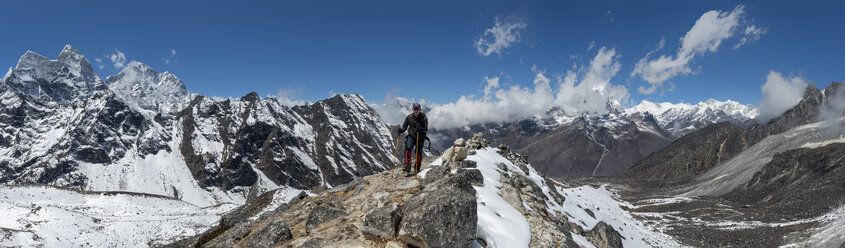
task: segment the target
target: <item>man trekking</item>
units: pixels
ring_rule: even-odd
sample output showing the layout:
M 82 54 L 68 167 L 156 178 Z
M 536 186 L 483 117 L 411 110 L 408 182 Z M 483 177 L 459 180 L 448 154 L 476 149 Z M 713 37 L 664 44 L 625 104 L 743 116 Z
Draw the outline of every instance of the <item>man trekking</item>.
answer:
M 422 157 L 422 149 L 428 127 L 428 121 L 426 115 L 422 113 L 420 104 L 416 103 L 413 106 L 413 113 L 408 115 L 405 119 L 403 125 L 398 129 L 399 136 L 407 130 L 408 134 L 405 139 L 405 158 L 403 171 L 409 174 L 411 167 L 413 150 L 416 146 L 416 161 L 414 165 L 414 174 L 418 173 L 420 169 Z

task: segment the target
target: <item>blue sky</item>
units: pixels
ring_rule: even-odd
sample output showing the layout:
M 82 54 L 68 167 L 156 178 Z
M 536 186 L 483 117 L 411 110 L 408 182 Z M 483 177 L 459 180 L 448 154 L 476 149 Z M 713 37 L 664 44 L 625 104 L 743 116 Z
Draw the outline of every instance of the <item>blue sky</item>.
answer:
M 119 51 L 129 60 L 143 61 L 159 71 L 170 71 L 182 79 L 191 91 L 210 96 L 241 96 L 253 90 L 263 96 L 289 92 L 294 97 L 313 101 L 329 97 L 331 93 L 359 93 L 372 102 L 384 102 L 388 93 L 440 103 L 454 102 L 462 95 L 484 96 L 485 78 L 499 77 L 500 89 L 515 85 L 532 89 L 538 71 L 551 79 L 553 89 L 569 70 L 587 67 L 601 47 L 614 50 L 619 70 L 609 80 L 611 84 L 624 86 L 630 95 L 630 103 L 642 100 L 681 102 L 697 102 L 712 98 L 720 100 L 732 99 L 747 104 L 756 104 L 762 97 L 760 89 L 771 70 L 824 86 L 833 81 L 845 80 L 842 61 L 845 56 L 845 21 L 841 17 L 845 4 L 841 1 L 754 1 L 742 3 L 731 1 L 543 1 L 277 1 L 267 2 L 227 1 L 141 1 L 16 1 L 4 3 L 0 19 L 0 66 L 12 67 L 26 50 L 31 50 L 54 59 L 65 44 L 71 44 L 86 55 L 102 78 L 118 72 L 110 58 Z M 743 8 L 737 29 L 716 48 L 691 57 L 686 66 L 693 72 L 678 74 L 666 80 L 652 94 L 643 94 L 638 88 L 652 85 L 640 75 L 632 75 L 638 62 L 651 52 L 649 61 L 661 56 L 677 56 L 684 36 L 707 11 L 716 10 L 727 15 L 739 6 Z M 485 56 L 476 44 L 479 39 L 496 40 L 484 32 L 495 27 L 497 20 L 503 25 L 517 24 L 517 39 L 495 53 Z M 743 30 L 752 25 L 760 30 L 759 38 L 744 36 Z M 751 41 L 736 49 L 731 48 L 745 37 Z M 656 50 L 662 39 L 664 49 Z

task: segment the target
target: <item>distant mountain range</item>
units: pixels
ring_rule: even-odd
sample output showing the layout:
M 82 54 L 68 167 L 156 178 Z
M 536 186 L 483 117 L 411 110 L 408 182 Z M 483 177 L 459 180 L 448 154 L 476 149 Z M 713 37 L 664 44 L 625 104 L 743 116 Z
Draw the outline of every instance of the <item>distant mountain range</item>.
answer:
M 30 51 L 23 55 L 15 68 L 11 68 L 0 83 L 0 183 L 9 185 L 41 184 L 96 191 L 127 191 L 169 196 L 201 206 L 209 206 L 223 202 L 242 203 L 248 198 L 282 186 L 310 189 L 346 183 L 359 176 L 368 175 L 392 167 L 393 140 L 387 125 L 382 122 L 375 111 L 359 95 L 340 95 L 308 105 L 290 107 L 282 105 L 274 98 L 260 98 L 255 92 L 238 99 L 219 101 L 189 92 L 176 76 L 167 72 L 159 73 L 141 62 L 131 62 L 120 72 L 103 81 L 97 76 L 88 60 L 77 50 L 67 45 L 55 60 Z

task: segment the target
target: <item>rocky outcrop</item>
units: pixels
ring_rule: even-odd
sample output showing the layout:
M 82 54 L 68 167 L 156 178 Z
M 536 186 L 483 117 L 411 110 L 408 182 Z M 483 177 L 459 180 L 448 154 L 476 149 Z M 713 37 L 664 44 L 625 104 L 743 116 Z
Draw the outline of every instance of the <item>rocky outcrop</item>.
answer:
M 364 226 L 363 230 L 364 234 L 387 240 L 392 240 L 396 235 L 401 218 L 400 208 L 398 203 L 390 203 L 374 209 L 367 213 L 363 218 Z
M 414 196 L 405 206 L 405 210 L 399 231 L 399 237 L 407 243 L 419 247 L 469 247 L 475 238 L 475 234 L 477 219 L 475 193 L 473 188 L 458 187 L 456 179 L 447 182 L 447 178 L 435 183 L 444 186 L 427 189 Z
M 741 127 L 724 121 L 723 123 L 714 124 L 688 134 L 676 140 L 664 148 L 645 157 L 634 164 L 627 175 L 633 177 L 655 180 L 678 179 L 688 179 L 698 175 L 731 158 L 745 149 L 750 145 L 746 140 L 744 131 Z
M 768 217 L 777 220 L 781 218 L 792 220 L 805 219 L 822 215 L 831 211 L 839 206 L 845 198 L 845 143 L 835 143 L 815 148 L 800 148 L 777 154 L 745 185 L 725 195 L 725 199 L 754 208 L 762 208 L 773 213 Z
M 598 248 L 622 248 L 622 236 L 615 230 L 604 222 L 600 220 L 587 234 L 587 239 L 591 241 Z
M 538 172 L 553 178 L 575 178 L 597 176 L 613 176 L 623 174 L 634 162 L 663 147 L 675 138 L 661 129 L 653 118 L 613 116 L 581 116 L 564 123 L 557 123 L 553 120 L 527 120 L 498 124 L 471 125 L 466 129 L 431 130 L 438 135 L 447 138 L 434 145 L 439 148 L 452 145 L 451 141 L 459 137 L 471 137 L 480 132 L 486 139 L 487 145 L 471 141 L 467 141 L 468 153 L 473 153 L 472 147 L 489 146 L 490 143 L 505 144 L 518 153 L 526 156 Z
M 803 98 L 798 104 L 781 115 L 765 123 L 755 124 L 746 128 L 729 123 L 722 123 L 714 124 L 690 133 L 661 149 L 640 160 L 626 174 L 631 177 L 649 180 L 676 180 L 675 184 L 687 182 L 696 176 L 728 160 L 767 137 L 803 125 L 818 121 L 823 110 L 836 102 L 842 84 L 834 82 L 823 91 L 811 85 L 806 88 Z

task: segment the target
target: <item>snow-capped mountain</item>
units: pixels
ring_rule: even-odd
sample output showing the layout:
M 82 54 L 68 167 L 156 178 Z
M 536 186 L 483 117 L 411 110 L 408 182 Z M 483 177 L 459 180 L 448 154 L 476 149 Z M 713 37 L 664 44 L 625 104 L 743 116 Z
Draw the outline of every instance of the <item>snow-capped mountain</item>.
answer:
M 645 100 L 638 104 L 630 108 L 624 110 L 625 114 L 631 115 L 636 114 L 649 114 L 653 116 L 661 128 L 677 137 L 711 124 L 728 121 L 727 122 L 739 124 L 757 117 L 757 112 L 755 107 L 751 105 L 743 105 L 737 102 L 729 100 L 725 101 L 720 101 L 713 99 L 708 99 L 707 101 L 698 103 L 694 105 L 683 103 L 670 103 L 668 102 L 656 103 Z
M 159 73 L 147 65 L 136 61 L 131 61 L 117 74 L 106 78 L 105 83 L 108 87 L 128 103 L 133 104 L 137 104 L 139 108 L 157 113 L 162 113 L 165 115 L 170 115 L 183 109 L 188 105 L 193 98 L 193 94 L 189 93 L 182 81 L 169 72 Z
M 61 52 L 57 59 L 53 60 L 28 50 L 20 59 L 15 68 L 11 68 L 4 78 L 5 82 L 11 89 L 36 99 L 58 102 L 70 101 L 85 98 L 96 91 L 104 89 L 105 85 L 94 71 L 89 61 L 77 50 L 67 44 Z
M 528 156 L 539 172 L 552 177 L 561 178 L 570 178 L 600 176 L 615 176 L 624 173 L 638 160 L 660 149 L 685 134 L 714 123 L 725 122 L 743 125 L 757 116 L 754 106 L 740 104 L 733 101 L 718 101 L 712 99 L 695 105 L 686 104 L 654 103 L 646 101 L 629 108 L 624 108 L 608 103 L 608 114 L 600 115 L 581 114 L 573 115 L 556 108 L 549 110 L 545 116 L 538 116 L 533 119 L 501 123 L 478 124 L 461 128 L 441 129 L 434 127 L 431 136 L 436 148 L 442 150 L 450 145 L 449 140 L 470 135 L 476 132 L 482 132 L 494 142 L 510 145 L 515 150 Z
M 67 45 L 55 61 L 30 51 L 23 56 L 17 66 L 9 71 L 0 84 L 0 185 L 42 184 L 91 191 L 122 191 L 144 193 L 173 197 L 200 206 L 208 206 L 226 202 L 241 204 L 248 198 L 279 187 L 296 187 L 302 189 L 329 187 L 347 182 L 358 176 L 371 174 L 391 167 L 392 139 L 387 126 L 359 95 L 340 95 L 309 105 L 291 107 L 283 106 L 274 98 L 260 98 L 254 92 L 244 97 L 220 102 L 187 92 L 181 81 L 170 73 L 158 73 L 142 63 L 134 62 L 118 74 L 102 82 L 79 51 Z

